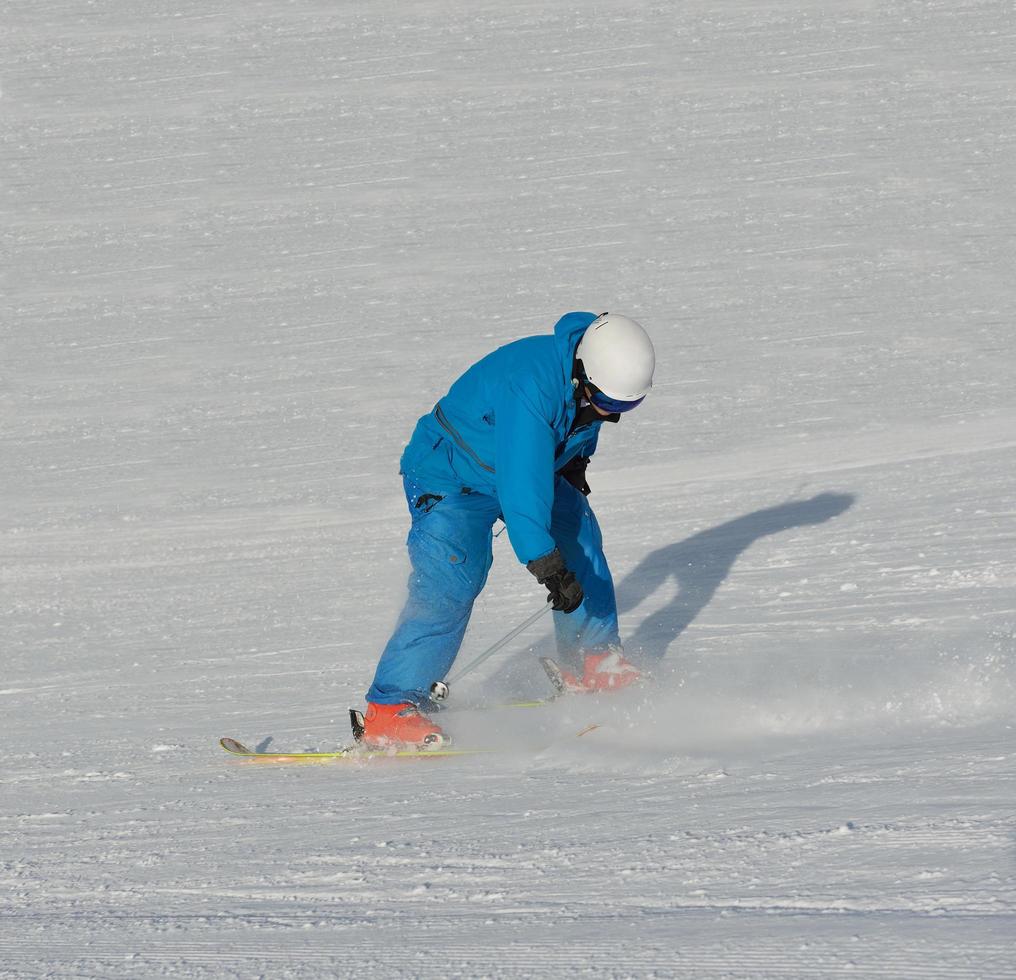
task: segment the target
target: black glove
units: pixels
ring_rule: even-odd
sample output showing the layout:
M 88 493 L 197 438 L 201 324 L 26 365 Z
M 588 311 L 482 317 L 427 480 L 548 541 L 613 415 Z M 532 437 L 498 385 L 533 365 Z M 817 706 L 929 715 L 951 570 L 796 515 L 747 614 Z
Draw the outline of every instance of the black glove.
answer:
M 590 457 L 578 456 L 569 461 L 558 473 L 573 486 L 586 496 L 590 495 L 591 491 L 585 476 L 586 469 L 590 461 Z
M 540 584 L 547 587 L 549 594 L 548 601 L 553 602 L 553 610 L 572 613 L 581 605 L 584 596 L 582 588 L 572 572 L 567 569 L 559 550 L 556 549 L 549 554 L 541 558 L 530 561 L 527 565 L 528 570 L 535 576 Z

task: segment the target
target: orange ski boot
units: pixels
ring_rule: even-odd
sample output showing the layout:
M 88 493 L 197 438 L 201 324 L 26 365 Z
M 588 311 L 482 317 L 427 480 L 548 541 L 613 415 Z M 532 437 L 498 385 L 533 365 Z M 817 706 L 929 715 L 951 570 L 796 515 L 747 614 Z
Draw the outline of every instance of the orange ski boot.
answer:
M 585 656 L 583 677 L 579 678 L 567 671 L 561 670 L 561 676 L 567 690 L 572 693 L 599 693 L 616 691 L 642 680 L 642 674 L 635 666 L 625 659 L 618 648 L 612 648 L 605 653 L 589 654 Z
M 404 746 L 422 749 L 435 749 L 447 744 L 450 740 L 440 727 L 432 722 L 412 703 L 384 704 L 369 702 L 363 720 L 362 744 L 372 747 Z

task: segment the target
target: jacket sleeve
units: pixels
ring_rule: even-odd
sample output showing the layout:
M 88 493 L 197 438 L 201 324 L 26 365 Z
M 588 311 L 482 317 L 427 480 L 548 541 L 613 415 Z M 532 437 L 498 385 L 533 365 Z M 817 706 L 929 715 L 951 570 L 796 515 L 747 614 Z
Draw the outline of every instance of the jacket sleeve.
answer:
M 550 553 L 556 546 L 550 532 L 554 492 L 555 464 L 555 437 L 552 425 L 540 410 L 538 400 L 511 383 L 505 385 L 496 410 L 496 485 L 502 513 L 514 552 L 522 564 Z

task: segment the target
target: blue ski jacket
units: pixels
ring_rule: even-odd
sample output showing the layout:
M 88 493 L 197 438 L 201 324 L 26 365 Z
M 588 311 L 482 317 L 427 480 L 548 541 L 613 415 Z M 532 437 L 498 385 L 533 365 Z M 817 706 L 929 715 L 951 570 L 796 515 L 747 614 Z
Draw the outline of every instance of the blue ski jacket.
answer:
M 548 554 L 556 547 L 550 531 L 556 472 L 576 456 L 590 456 L 595 452 L 601 421 L 593 421 L 572 431 L 578 408 L 572 378 L 575 351 L 586 328 L 598 315 L 590 312 L 570 312 L 557 321 L 553 334 L 524 338 L 497 349 L 466 370 L 429 414 L 421 417 L 401 459 L 400 471 L 426 492 L 438 494 L 478 492 L 497 497 L 515 555 L 523 564 Z

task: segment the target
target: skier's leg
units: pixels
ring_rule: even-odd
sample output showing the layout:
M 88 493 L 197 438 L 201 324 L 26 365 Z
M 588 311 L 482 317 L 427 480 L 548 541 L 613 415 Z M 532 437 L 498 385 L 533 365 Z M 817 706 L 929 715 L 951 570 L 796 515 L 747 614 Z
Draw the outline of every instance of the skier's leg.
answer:
M 492 526 L 498 515 L 497 501 L 478 493 L 450 494 L 438 500 L 407 480 L 406 491 L 413 520 L 407 542 L 412 569 L 408 584 L 408 596 L 394 632 L 381 657 L 366 701 L 382 704 L 421 703 L 426 702 L 432 682 L 445 678 L 459 650 L 475 599 L 484 586 L 492 559 Z
M 558 655 L 562 662 L 579 669 L 584 654 L 603 652 L 620 645 L 616 601 L 613 582 L 603 549 L 602 537 L 598 523 L 586 497 L 563 478 L 557 478 L 556 482 L 551 532 L 567 566 L 576 576 L 584 590 L 584 600 L 578 609 L 569 614 L 557 612 L 554 616 Z

